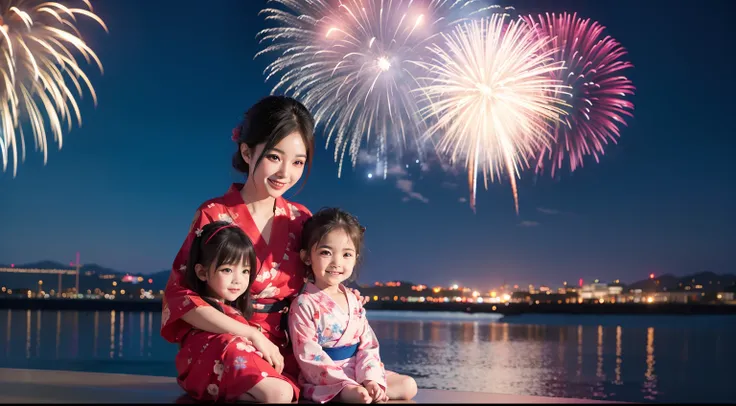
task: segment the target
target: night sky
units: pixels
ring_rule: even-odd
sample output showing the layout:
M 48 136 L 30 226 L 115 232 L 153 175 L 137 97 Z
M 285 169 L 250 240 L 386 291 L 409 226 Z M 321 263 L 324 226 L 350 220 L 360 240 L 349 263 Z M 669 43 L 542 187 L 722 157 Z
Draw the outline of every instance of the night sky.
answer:
M 357 215 L 367 228 L 365 260 L 359 281 L 363 283 L 399 279 L 434 285 L 460 284 L 481 289 L 503 283 L 562 285 L 562 281 L 596 278 L 632 282 L 646 277 L 650 272 L 683 275 L 705 270 L 721 273 L 736 272 L 734 199 L 736 166 L 732 158 L 734 147 L 734 29 L 729 27 L 735 11 L 731 2 L 599 1 L 526 0 L 510 3 L 522 12 L 573 11 L 602 23 L 627 49 L 634 68 L 626 72 L 637 88 L 634 114 L 617 145 L 611 145 L 598 165 L 591 157 L 577 172 L 562 171 L 556 178 L 527 171 L 519 183 L 520 213 L 517 217 L 508 181 L 479 190 L 476 214 L 461 200 L 468 197 L 465 177 L 444 172 L 436 165 L 424 172 L 414 163 L 403 176 L 367 179 L 371 166 L 344 171 L 342 179 L 320 133 L 313 171 L 304 189 L 294 197 L 297 187 L 286 194 L 314 211 L 324 206 L 340 206 Z M 266 25 L 257 14 L 263 1 L 217 0 L 208 5 L 194 0 L 125 0 L 92 3 L 109 27 L 109 35 L 93 24 L 81 24 L 82 33 L 103 62 L 104 76 L 92 65 L 82 65 L 98 91 L 99 104 L 95 109 L 87 92 L 82 103 L 83 126 L 66 133 L 62 150 L 50 141 L 49 163 L 43 167 L 42 154 L 30 150 L 15 179 L 10 165 L 0 176 L 0 263 L 24 263 L 48 259 L 68 263 L 79 250 L 82 263 L 95 263 L 122 271 L 149 273 L 169 268 L 200 202 L 224 193 L 231 183 L 242 180 L 229 164 L 234 147 L 229 134 L 249 106 L 269 93 L 274 82 L 265 83 L 262 71 L 274 56 L 252 58 L 259 49 L 255 34 Z

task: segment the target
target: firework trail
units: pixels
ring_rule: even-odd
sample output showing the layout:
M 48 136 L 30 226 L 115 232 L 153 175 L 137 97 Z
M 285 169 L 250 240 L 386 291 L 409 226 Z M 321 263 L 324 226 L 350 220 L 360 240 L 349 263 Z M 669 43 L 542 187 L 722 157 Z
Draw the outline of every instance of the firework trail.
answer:
M 266 69 L 267 81 L 274 76 L 278 78 L 272 92 L 281 91 L 301 100 L 313 112 L 318 125 L 322 125 L 327 136 L 326 147 L 331 141 L 335 143 L 334 159 L 339 162 L 338 173 L 339 177 L 347 151 L 354 167 L 363 144 L 375 156 L 386 177 L 388 152 L 399 157 L 411 146 L 420 154 L 423 149 L 418 137 L 427 129 L 419 113 L 418 97 L 411 91 L 417 88 L 417 63 L 427 55 L 426 47 L 440 32 L 468 19 L 503 11 L 497 6 L 486 7 L 476 0 L 321 0 L 270 0 L 286 9 L 268 8 L 262 11 L 266 19 L 278 24 L 259 33 L 260 41 L 270 44 L 255 56 L 273 52 L 279 55 Z
M 624 116 L 633 116 L 634 104 L 626 99 L 626 95 L 633 95 L 635 88 L 630 80 L 620 74 L 622 70 L 632 67 L 631 63 L 620 60 L 627 52 L 614 38 L 602 35 L 605 27 L 596 22 L 565 13 L 557 15 L 548 13 L 544 15 L 522 17 L 530 24 L 536 24 L 540 36 L 553 38 L 544 48 L 553 51 L 555 60 L 565 62 L 565 69 L 550 72 L 553 78 L 561 80 L 571 88 L 559 96 L 569 104 L 563 123 L 555 126 L 553 143 L 547 148 L 540 151 L 536 157 L 536 171 L 540 173 L 548 163 L 553 177 L 556 169 L 561 169 L 564 161 L 567 156 L 571 172 L 583 165 L 584 156 L 593 155 L 597 163 L 609 140 L 615 143 L 620 134 L 619 125 L 625 125 Z
M 70 50 L 77 49 L 90 64 L 93 59 L 102 72 L 102 66 L 98 57 L 85 43 L 75 25 L 78 17 L 89 18 L 98 23 L 107 31 L 104 22 L 92 12 L 91 4 L 85 0 L 86 8 L 69 7 L 60 3 L 31 0 L 0 0 L 0 73 L 0 117 L 1 127 L 0 148 L 2 152 L 3 172 L 7 169 L 10 153 L 13 161 L 13 177 L 17 174 L 18 156 L 18 140 L 20 140 L 21 160 L 25 160 L 25 143 L 21 119 L 27 117 L 30 123 L 36 149 L 42 151 L 46 165 L 48 148 L 44 111 L 48 117 L 48 124 L 60 149 L 63 143 L 62 126 L 65 119 L 71 131 L 72 115 L 81 124 L 81 116 L 79 107 L 65 79 L 69 80 L 81 96 L 82 92 L 81 81 L 88 87 L 96 105 L 96 94 L 89 79 L 78 65 Z
M 564 113 L 564 103 L 558 96 L 566 88 L 549 73 L 563 69 L 563 63 L 552 61 L 554 50 L 546 50 L 548 38 L 540 37 L 533 27 L 519 19 L 511 19 L 497 13 L 490 18 L 461 24 L 448 34 L 442 34 L 445 43 L 429 47 L 433 56 L 431 63 L 422 65 L 427 69 L 426 85 L 419 90 L 430 98 L 431 103 L 422 110 L 423 117 L 437 121 L 429 128 L 427 136 L 439 135 L 437 149 L 443 155 L 448 156 L 451 163 L 462 161 L 467 169 L 470 192 L 470 207 L 475 208 L 478 172 L 482 172 L 485 186 L 506 171 L 510 180 L 517 214 L 519 210 L 516 180 L 522 165 L 529 166 L 527 159 L 550 144 L 552 126 Z

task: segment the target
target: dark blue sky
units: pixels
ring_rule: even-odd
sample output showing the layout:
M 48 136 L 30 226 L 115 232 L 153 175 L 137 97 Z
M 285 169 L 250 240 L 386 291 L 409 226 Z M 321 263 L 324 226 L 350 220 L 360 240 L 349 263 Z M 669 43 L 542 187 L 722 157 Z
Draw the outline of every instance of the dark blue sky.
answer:
M 455 282 L 482 289 L 502 282 L 559 284 L 579 278 L 632 281 L 647 277 L 650 272 L 684 274 L 705 270 L 721 273 L 736 271 L 734 198 L 736 166 L 732 161 L 734 122 L 733 28 L 729 28 L 735 8 L 727 1 L 675 4 L 669 1 L 597 1 L 527 0 L 512 3 L 519 11 L 573 11 L 601 22 L 627 49 L 635 68 L 627 72 L 637 87 L 635 117 L 623 131 L 619 144 L 609 147 L 600 164 L 591 161 L 574 173 L 564 172 L 556 179 L 527 172 L 520 183 L 520 216 L 515 215 L 508 181 L 479 191 L 477 214 L 458 199 L 467 196 L 464 177 L 445 174 L 438 167 L 423 175 L 415 166 L 410 170 L 413 189 L 429 201 L 404 200 L 396 178 L 367 180 L 365 167 L 336 176 L 337 168 L 320 135 L 314 168 L 306 188 L 294 198 L 314 211 L 323 206 L 340 206 L 356 214 L 367 227 L 367 249 L 360 282 L 399 279 L 446 285 Z M 249 105 L 270 92 L 272 82 L 265 84 L 262 72 L 271 57 L 252 59 L 259 47 L 254 35 L 265 25 L 257 15 L 262 1 L 217 0 L 206 6 L 200 1 L 131 0 L 94 2 L 95 10 L 109 26 L 110 34 L 92 25 L 82 27 L 84 36 L 102 60 L 106 72 L 101 76 L 88 66 L 100 103 L 95 109 L 87 96 L 82 104 L 84 125 L 67 134 L 61 152 L 52 143 L 47 166 L 42 165 L 42 155 L 31 150 L 13 180 L 11 168 L 0 176 L 0 231 L 0 263 L 21 263 L 47 259 L 68 262 L 80 250 L 82 263 L 97 263 L 128 272 L 153 272 L 169 267 L 184 238 L 195 209 L 204 200 L 222 194 L 239 176 L 230 168 L 230 132 Z

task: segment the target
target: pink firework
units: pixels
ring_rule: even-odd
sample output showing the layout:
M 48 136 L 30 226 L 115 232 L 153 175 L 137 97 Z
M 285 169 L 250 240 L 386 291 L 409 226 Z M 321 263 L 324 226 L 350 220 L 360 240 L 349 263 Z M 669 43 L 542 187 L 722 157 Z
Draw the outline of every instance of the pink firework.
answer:
M 548 163 L 553 177 L 557 168 L 561 168 L 567 155 L 571 171 L 582 165 L 585 155 L 593 155 L 597 163 L 609 140 L 615 143 L 620 134 L 620 125 L 626 125 L 625 116 L 632 117 L 633 103 L 625 99 L 627 95 L 633 95 L 635 88 L 629 79 L 621 75 L 621 71 L 634 66 L 629 62 L 620 60 L 627 52 L 613 37 L 602 35 L 605 27 L 596 22 L 565 13 L 560 15 L 548 14 L 524 17 L 525 22 L 536 26 L 540 35 L 548 35 L 553 39 L 546 47 L 556 50 L 554 57 L 556 61 L 564 61 L 566 69 L 550 72 L 555 79 L 560 79 L 571 88 L 562 90 L 561 98 L 569 104 L 568 115 L 561 117 L 565 124 L 556 124 L 554 132 L 554 143 L 538 152 L 536 170 L 540 173 Z

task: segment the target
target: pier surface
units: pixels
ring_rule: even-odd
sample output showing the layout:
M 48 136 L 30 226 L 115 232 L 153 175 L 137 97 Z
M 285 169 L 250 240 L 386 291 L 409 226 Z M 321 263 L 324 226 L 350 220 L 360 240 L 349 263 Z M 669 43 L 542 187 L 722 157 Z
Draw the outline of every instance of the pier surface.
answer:
M 22 369 L 0 368 L 0 403 L 181 403 L 190 404 L 195 402 L 186 396 L 176 382 L 175 378 L 155 376 L 67 371 Z M 450 391 L 429 389 L 420 389 L 416 398 L 409 402 L 388 402 L 392 403 L 531 403 L 559 403 L 563 404 L 578 403 L 617 403 L 596 400 L 544 397 L 519 395 Z

